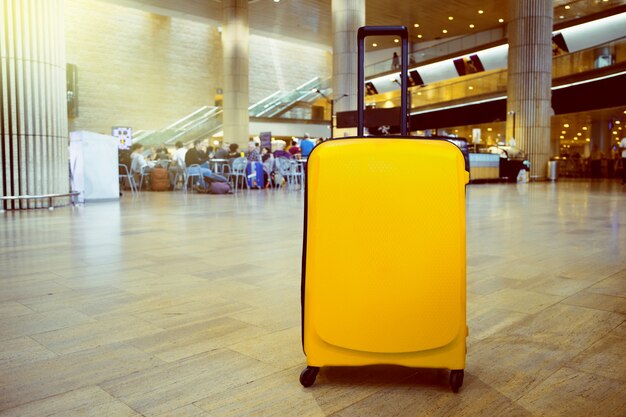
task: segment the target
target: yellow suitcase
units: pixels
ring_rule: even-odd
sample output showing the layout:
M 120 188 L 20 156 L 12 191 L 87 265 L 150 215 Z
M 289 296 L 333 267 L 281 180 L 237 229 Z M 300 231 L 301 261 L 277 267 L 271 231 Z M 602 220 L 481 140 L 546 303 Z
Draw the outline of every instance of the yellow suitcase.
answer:
M 462 386 L 466 351 L 466 274 L 465 185 L 470 181 L 463 154 L 457 146 L 445 140 L 430 139 L 366 137 L 330 140 L 313 149 L 307 164 L 302 283 L 302 335 L 307 364 L 299 379 L 305 387 L 313 384 L 320 367 L 389 364 L 411 367 L 450 368 L 450 383 L 455 393 Z

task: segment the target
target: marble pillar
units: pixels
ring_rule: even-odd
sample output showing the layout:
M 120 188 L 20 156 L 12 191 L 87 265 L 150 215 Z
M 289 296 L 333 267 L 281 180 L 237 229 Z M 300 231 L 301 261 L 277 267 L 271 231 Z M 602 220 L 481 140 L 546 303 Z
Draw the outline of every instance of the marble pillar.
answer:
M 223 87 L 223 124 L 224 140 L 230 143 L 247 144 L 249 136 L 249 87 L 248 83 L 249 75 L 249 39 L 248 0 L 223 0 L 223 10 L 222 33 L 224 86 Z M 242 150 L 248 149 L 244 146 Z
M 548 161 L 555 147 L 551 142 L 550 121 L 552 115 L 551 102 L 552 60 L 551 37 L 553 22 L 553 2 L 549 0 L 508 0 L 509 20 L 507 28 L 509 45 L 508 59 L 507 108 L 507 139 L 514 137 L 517 145 L 528 154 L 531 164 L 530 179 L 541 180 L 546 178 Z
M 365 0 L 332 0 L 333 59 L 333 95 L 337 98 L 347 95 L 336 102 L 334 106 L 334 112 L 351 111 L 357 109 L 357 53 L 358 49 L 357 38 L 358 28 L 365 25 Z M 337 131 L 335 136 L 340 136 L 343 132 Z M 354 134 L 357 129 L 351 129 L 355 131 L 349 133 Z
M 37 195 L 69 192 L 67 107 L 66 102 L 66 71 L 63 0 L 3 0 L 0 9 L 0 88 L 2 95 L 0 106 L 1 139 L 0 148 L 0 185 L 3 196 Z M 7 210 L 48 206 L 46 201 L 19 200 L 12 202 L 4 202 L 2 207 Z M 67 203 L 62 199 L 58 199 L 57 204 Z

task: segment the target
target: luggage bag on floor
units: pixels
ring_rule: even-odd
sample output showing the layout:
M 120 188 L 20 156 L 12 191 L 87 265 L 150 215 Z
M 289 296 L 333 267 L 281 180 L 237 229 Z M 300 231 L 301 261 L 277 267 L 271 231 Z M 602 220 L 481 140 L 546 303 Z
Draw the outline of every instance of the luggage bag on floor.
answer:
M 160 167 L 155 167 L 152 171 L 150 177 L 151 191 L 168 191 L 170 186 L 169 181 L 169 175 L 167 169 Z
M 326 141 L 315 148 L 308 158 L 305 206 L 302 283 L 302 339 L 307 365 L 299 379 L 305 387 L 313 384 L 320 367 L 386 364 L 425 368 L 444 368 L 450 370 L 450 385 L 455 393 L 462 386 L 465 364 L 467 327 L 466 322 L 466 299 L 465 186 L 470 179 L 463 155 L 457 146 L 445 140 L 402 137 L 363 137 L 363 41 L 366 35 L 393 35 L 403 37 L 402 86 L 406 86 L 407 52 L 407 33 L 404 27 L 367 27 L 359 29 L 359 137 Z M 401 132 L 406 135 L 406 97 L 403 90 Z

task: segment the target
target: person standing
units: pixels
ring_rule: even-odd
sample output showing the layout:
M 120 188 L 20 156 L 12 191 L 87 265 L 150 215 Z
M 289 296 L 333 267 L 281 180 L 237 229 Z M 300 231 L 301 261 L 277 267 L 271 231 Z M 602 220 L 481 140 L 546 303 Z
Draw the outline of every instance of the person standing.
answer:
M 392 70 L 394 70 L 400 68 L 400 62 L 398 54 L 395 52 L 393 53 L 392 62 Z
M 622 168 L 622 185 L 626 185 L 626 137 L 623 137 L 620 143 L 621 152 Z

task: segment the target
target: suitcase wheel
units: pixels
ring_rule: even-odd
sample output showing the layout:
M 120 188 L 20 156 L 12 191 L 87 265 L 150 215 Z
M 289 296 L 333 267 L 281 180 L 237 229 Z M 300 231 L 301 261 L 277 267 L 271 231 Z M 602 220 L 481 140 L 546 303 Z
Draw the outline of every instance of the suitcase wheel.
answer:
M 457 394 L 459 390 L 463 383 L 464 375 L 464 370 L 451 370 L 450 375 L 449 382 L 453 392 Z
M 320 368 L 318 367 L 307 366 L 301 373 L 300 376 L 300 383 L 305 387 L 309 387 L 313 385 L 315 381 Z

